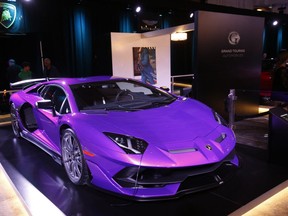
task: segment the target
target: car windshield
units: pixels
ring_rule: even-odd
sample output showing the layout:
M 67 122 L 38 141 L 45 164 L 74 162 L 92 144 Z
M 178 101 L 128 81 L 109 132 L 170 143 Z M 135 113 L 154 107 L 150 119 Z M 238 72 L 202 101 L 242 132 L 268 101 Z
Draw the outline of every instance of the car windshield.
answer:
M 137 81 L 127 80 L 108 80 L 110 81 L 103 82 L 83 83 L 70 86 L 77 104 L 79 110 L 83 112 L 97 110 L 115 110 L 134 111 L 156 107 L 163 106 L 172 103 L 176 98 L 176 97 L 164 91 Z

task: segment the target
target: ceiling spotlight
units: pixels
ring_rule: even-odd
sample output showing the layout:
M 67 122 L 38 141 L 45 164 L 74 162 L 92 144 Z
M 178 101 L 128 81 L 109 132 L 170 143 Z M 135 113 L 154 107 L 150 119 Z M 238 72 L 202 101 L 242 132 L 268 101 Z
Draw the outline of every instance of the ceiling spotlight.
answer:
M 193 18 L 194 14 L 193 12 L 189 14 L 191 15 L 188 17 Z
M 137 6 L 135 10 L 138 14 L 141 10 L 141 7 L 139 6 Z
M 278 21 L 276 20 L 274 21 L 273 21 L 272 25 L 273 23 L 273 27 L 274 26 L 278 25 Z

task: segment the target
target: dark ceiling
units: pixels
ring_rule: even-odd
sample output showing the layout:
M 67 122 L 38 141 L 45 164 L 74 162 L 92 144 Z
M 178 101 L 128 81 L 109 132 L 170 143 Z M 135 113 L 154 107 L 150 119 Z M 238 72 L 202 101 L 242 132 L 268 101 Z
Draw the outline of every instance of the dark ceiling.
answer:
M 205 0 L 177 0 L 179 1 L 171 0 L 141 0 L 143 1 L 137 0 L 109 0 L 101 1 L 101 2 L 97 0 L 74 0 L 79 4 L 84 4 L 91 3 L 100 5 L 104 5 L 116 7 L 122 7 L 126 8 L 129 7 L 132 9 L 138 5 L 142 7 L 143 11 L 147 11 L 172 10 L 188 10 L 197 9 L 207 5 Z
M 218 1 L 223 3 L 223 5 L 219 4 L 210 4 L 207 2 L 214 2 L 207 0 L 107 0 L 103 1 L 95 0 L 73 0 L 77 4 L 84 5 L 88 5 L 90 4 L 109 7 L 120 8 L 126 9 L 129 8 L 133 11 L 138 4 L 142 7 L 142 13 L 159 13 L 164 11 L 169 12 L 190 12 L 198 10 L 203 10 L 218 11 L 230 13 L 238 13 L 247 14 L 254 15 L 252 14 L 260 15 L 252 8 L 248 8 L 250 9 L 229 6 L 229 1 L 225 6 L 224 1 Z M 236 0 L 240 2 L 242 1 Z

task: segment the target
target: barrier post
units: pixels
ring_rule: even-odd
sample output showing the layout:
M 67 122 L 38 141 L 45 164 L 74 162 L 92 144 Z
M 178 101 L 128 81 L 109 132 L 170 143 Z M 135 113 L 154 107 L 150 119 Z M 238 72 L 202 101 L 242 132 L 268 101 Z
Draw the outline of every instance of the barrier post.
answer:
M 237 96 L 235 94 L 235 89 L 230 89 L 230 91 L 228 95 L 228 104 L 229 120 L 229 126 L 232 130 L 233 129 L 235 120 L 235 101 L 237 100 Z

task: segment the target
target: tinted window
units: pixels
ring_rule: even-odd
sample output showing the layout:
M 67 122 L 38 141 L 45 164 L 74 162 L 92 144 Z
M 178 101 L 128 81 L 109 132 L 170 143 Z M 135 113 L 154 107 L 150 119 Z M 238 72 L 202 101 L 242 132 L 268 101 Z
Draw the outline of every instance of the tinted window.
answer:
M 55 111 L 62 114 L 69 113 L 71 112 L 70 107 L 68 102 L 67 97 L 64 91 L 60 87 L 51 85 L 52 86 L 47 86 L 42 90 L 40 94 L 44 99 L 51 100 L 54 105 Z

